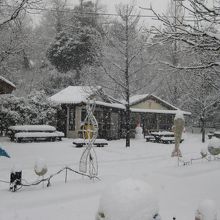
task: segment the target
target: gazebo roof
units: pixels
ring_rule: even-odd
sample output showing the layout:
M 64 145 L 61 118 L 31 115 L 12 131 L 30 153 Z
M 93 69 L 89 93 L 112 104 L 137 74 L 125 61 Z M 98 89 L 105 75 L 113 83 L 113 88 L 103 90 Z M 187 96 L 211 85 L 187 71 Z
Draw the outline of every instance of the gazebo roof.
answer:
M 80 86 L 79 86 L 68 86 L 68 87 L 62 90 L 49 98 L 52 101 L 59 104 L 77 104 L 85 102 L 87 102 L 88 99 L 92 97 L 91 96 L 95 95 L 97 91 L 101 89 L 101 87 Z
M 16 87 L 12 82 L 11 82 L 5 78 L 1 76 L 0 77 L 0 94 L 6 94 L 10 93 L 17 88 Z

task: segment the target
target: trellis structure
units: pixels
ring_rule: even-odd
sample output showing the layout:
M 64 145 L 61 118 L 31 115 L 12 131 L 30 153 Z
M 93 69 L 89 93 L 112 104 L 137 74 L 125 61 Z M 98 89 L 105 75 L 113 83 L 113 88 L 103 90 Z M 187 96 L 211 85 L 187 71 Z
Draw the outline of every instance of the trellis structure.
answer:
M 88 102 L 86 106 L 87 115 L 84 121 L 83 126 L 83 130 L 82 130 L 84 141 L 85 139 L 86 146 L 85 150 L 84 150 L 80 160 L 79 169 L 80 172 L 86 173 L 88 172 L 91 178 L 92 178 L 98 175 L 98 168 L 97 157 L 95 151 L 93 147 L 96 139 L 98 135 L 98 123 L 94 115 L 95 105 L 95 101 L 91 104 L 88 100 Z

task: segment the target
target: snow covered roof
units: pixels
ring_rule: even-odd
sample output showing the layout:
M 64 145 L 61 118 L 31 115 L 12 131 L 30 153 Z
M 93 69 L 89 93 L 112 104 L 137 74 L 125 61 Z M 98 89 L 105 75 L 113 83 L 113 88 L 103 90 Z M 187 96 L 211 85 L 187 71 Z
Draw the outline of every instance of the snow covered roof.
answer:
M 123 104 L 115 103 L 108 103 L 100 101 L 96 101 L 94 102 L 98 105 L 105 106 L 113 108 L 125 109 L 125 106 Z
M 160 98 L 159 97 L 152 94 L 137 94 L 139 95 L 134 95 L 130 97 L 130 104 L 133 105 L 139 103 L 148 97 L 151 98 L 151 97 L 156 99 L 162 103 L 163 103 L 171 108 L 175 110 L 178 110 L 178 108 L 164 100 Z
M 130 104 L 132 105 L 142 101 L 144 99 L 150 95 L 148 94 L 137 94 L 139 95 L 134 95 L 130 97 Z
M 135 108 L 131 108 L 132 113 L 133 112 L 142 113 L 153 113 L 168 114 L 175 114 L 180 111 L 181 111 L 182 114 L 187 115 L 191 115 L 191 113 L 186 111 L 182 111 L 178 109 L 179 110 L 170 110 L 154 109 L 143 109 Z
M 49 99 L 54 102 L 58 104 L 74 104 L 87 103 L 89 99 L 99 91 L 102 90 L 100 86 L 95 87 L 85 86 L 69 86 L 51 97 Z M 144 109 L 132 108 L 131 106 L 131 111 L 134 112 L 158 113 L 171 114 L 176 114 L 178 110 L 182 112 L 185 115 L 189 115 L 192 113 L 179 110 L 179 109 L 165 101 L 156 96 L 149 94 L 141 94 L 139 95 L 135 95 L 130 98 L 130 104 L 132 105 L 141 101 L 148 97 L 153 97 L 171 108 L 173 110 L 152 109 Z M 99 105 L 108 107 L 112 108 L 125 109 L 124 101 L 120 103 L 115 100 L 111 99 L 109 102 L 97 100 L 95 100 L 96 105 Z
M 14 84 L 2 76 L 0 76 L 0 85 L 2 85 L 0 88 L 0 94 L 2 94 L 11 93 L 16 87 Z
M 60 104 L 78 104 L 83 102 L 87 102 L 87 99 L 93 95 L 99 90 L 102 88 L 100 87 L 80 86 L 70 86 L 66 88 L 57 93 L 51 97 L 49 99 L 54 102 Z

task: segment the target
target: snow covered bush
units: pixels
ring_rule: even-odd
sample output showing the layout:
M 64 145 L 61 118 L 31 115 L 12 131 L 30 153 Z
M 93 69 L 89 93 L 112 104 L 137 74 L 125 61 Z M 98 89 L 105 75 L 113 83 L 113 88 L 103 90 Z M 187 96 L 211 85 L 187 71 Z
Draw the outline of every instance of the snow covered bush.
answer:
M 2 95 L 0 98 L 0 133 L 5 130 L 10 126 L 18 124 L 31 124 L 29 125 L 36 124 L 34 125 L 41 124 L 45 124 L 56 125 L 56 114 L 58 106 L 56 106 L 49 102 L 44 92 L 40 91 L 33 91 L 27 98 L 21 97 L 17 97 L 13 95 Z
M 125 179 L 115 184 L 109 188 L 107 188 L 101 196 L 99 209 L 95 220 L 159 220 L 160 218 L 159 213 L 158 202 L 153 192 L 151 187 L 146 183 L 139 180 L 133 179 Z

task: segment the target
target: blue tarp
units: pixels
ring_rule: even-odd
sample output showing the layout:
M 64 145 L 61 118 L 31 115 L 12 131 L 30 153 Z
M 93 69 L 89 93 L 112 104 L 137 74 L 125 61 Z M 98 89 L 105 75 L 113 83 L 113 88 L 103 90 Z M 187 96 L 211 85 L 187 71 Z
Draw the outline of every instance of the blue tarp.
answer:
M 4 156 L 10 158 L 9 154 L 3 149 L 0 147 L 0 156 Z

